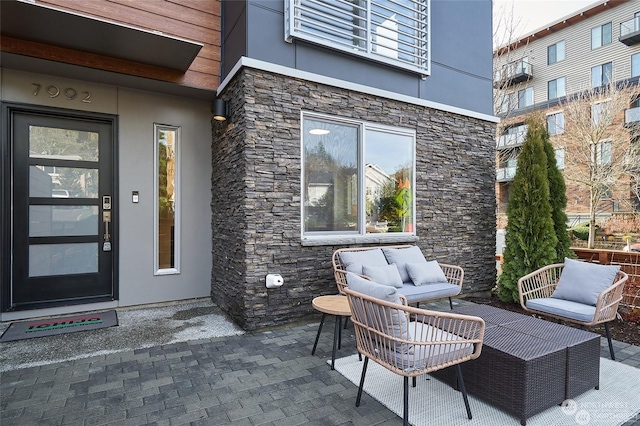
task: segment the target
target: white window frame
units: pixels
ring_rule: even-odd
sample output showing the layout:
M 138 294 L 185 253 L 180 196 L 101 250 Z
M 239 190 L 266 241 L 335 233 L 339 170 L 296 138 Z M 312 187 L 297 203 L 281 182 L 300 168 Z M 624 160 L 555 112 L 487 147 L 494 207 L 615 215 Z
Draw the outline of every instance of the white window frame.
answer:
M 611 44 L 613 41 L 613 30 L 612 21 L 598 26 L 591 29 L 591 48 L 592 50 Z M 604 33 L 603 28 L 608 25 L 610 28 L 610 32 L 611 38 L 606 44 L 603 37 Z
M 548 100 L 557 99 L 566 96 L 566 81 L 565 77 L 560 77 L 553 80 L 548 81 L 547 86 L 548 96 Z M 554 82 L 555 82 L 556 89 L 555 91 L 555 95 L 557 96 L 551 97 L 550 85 Z M 562 84 L 559 83 L 561 82 Z M 562 90 L 559 89 L 561 88 Z
M 611 61 L 592 67 L 591 70 L 591 87 L 596 88 L 604 86 L 608 84 L 612 81 L 613 77 L 613 65 Z M 594 71 L 599 71 L 599 82 L 594 80 Z M 609 70 L 609 74 L 607 74 L 607 70 L 604 69 L 608 66 Z
M 636 54 L 631 55 L 631 78 L 640 76 L 640 53 L 636 53 Z M 635 62 L 636 66 L 634 68 L 634 58 L 636 58 Z
M 559 170 L 564 170 L 565 166 L 565 148 L 555 148 L 554 151 L 556 161 L 556 165 Z
M 564 116 L 564 111 L 558 111 L 550 113 L 546 115 L 547 123 L 547 131 L 548 131 L 550 135 L 563 134 L 564 132 L 565 121 Z M 554 128 L 558 128 L 558 122 L 556 117 L 560 115 L 562 115 L 562 126 L 558 132 L 554 132 L 552 133 L 550 128 L 549 125 L 549 118 L 553 117 L 554 124 Z
M 373 11 L 374 7 L 394 12 L 389 6 L 395 3 L 390 0 L 362 0 L 362 19 L 366 22 L 366 26 L 355 26 L 348 28 L 346 21 L 338 21 L 329 12 L 343 13 L 338 6 L 343 5 L 359 7 L 345 0 L 285 0 L 285 41 L 291 43 L 294 39 L 298 39 L 321 45 L 347 53 L 415 72 L 427 77 L 431 72 L 431 0 L 409 0 L 415 7 L 414 16 L 403 15 L 404 19 L 414 19 L 413 34 L 414 43 L 409 45 L 397 38 L 398 30 L 393 28 L 392 18 L 396 16 L 397 12 L 382 23 L 390 22 L 389 27 L 374 23 L 374 18 L 382 18 Z M 350 36 L 359 40 L 360 46 L 344 43 L 329 39 L 306 29 L 300 23 L 304 22 L 325 30 L 338 33 L 342 30 L 350 30 Z M 412 62 L 398 57 L 399 53 L 407 55 L 406 51 L 399 49 L 399 45 L 404 45 L 417 52 Z M 417 14 L 423 14 L 424 20 L 418 19 Z M 383 28 L 384 34 L 378 30 Z M 393 34 L 395 30 L 396 35 L 394 40 Z M 381 43 L 378 39 L 386 41 Z
M 333 231 L 305 232 L 305 205 L 304 194 L 301 194 L 300 212 L 301 220 L 301 239 L 306 241 L 337 240 L 352 237 L 360 241 L 390 239 L 389 240 L 415 237 L 417 220 L 416 209 L 416 161 L 417 132 L 413 129 L 391 126 L 360 120 L 356 120 L 305 111 L 302 111 L 300 117 L 301 135 L 304 135 L 304 119 L 318 120 L 359 127 L 358 154 L 358 231 Z M 411 184 L 412 194 L 413 232 L 366 233 L 366 178 L 365 155 L 366 133 L 371 130 L 412 137 L 413 141 L 412 154 L 412 180 Z M 300 149 L 302 162 L 301 169 L 301 192 L 305 187 L 304 136 L 300 137 Z
M 517 92 L 517 101 L 518 109 L 520 109 L 528 107 L 534 105 L 535 101 L 534 96 L 534 91 L 533 87 L 527 87 L 523 89 L 522 89 Z M 525 102 L 524 105 L 521 105 L 520 100 L 524 98 Z M 530 98 L 529 97 L 528 95 L 530 92 L 530 97 L 531 103 L 527 103 L 526 100 Z
M 154 123 L 154 131 L 153 135 L 154 149 L 154 233 L 154 275 L 171 275 L 180 273 L 181 248 L 181 187 L 180 183 L 181 169 L 181 127 Z M 159 207 L 159 186 L 158 182 L 159 172 L 159 165 L 158 132 L 163 130 L 170 131 L 176 131 L 175 153 L 174 151 L 175 160 L 174 211 L 174 268 L 160 268 L 159 263 L 159 230 L 160 226 Z
M 564 39 L 547 47 L 547 65 L 551 65 L 565 60 L 565 49 L 566 45 Z M 551 63 L 550 52 L 553 47 L 555 51 L 555 60 Z M 561 54 L 558 53 L 561 52 Z

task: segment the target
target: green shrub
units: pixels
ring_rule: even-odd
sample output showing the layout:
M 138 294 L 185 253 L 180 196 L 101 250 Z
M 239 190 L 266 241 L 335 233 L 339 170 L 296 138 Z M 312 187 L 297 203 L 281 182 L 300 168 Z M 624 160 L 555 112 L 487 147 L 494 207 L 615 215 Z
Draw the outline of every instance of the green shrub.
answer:
M 582 222 L 570 229 L 570 232 L 571 230 L 573 236 L 578 239 L 581 240 L 587 241 L 589 236 L 589 222 Z

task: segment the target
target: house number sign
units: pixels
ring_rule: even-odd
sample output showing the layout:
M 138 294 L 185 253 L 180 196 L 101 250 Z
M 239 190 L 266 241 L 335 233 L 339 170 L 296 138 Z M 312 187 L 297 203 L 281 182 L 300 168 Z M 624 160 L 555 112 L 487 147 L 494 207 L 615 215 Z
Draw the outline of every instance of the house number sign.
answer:
M 77 99 L 84 103 L 91 103 L 91 93 L 87 91 L 81 91 L 80 93 L 75 89 L 71 87 L 64 88 L 62 89 L 54 85 L 50 85 L 45 88 L 40 84 L 36 83 L 32 83 L 34 87 L 33 96 L 38 96 L 41 92 L 51 98 L 63 97 L 71 101 Z

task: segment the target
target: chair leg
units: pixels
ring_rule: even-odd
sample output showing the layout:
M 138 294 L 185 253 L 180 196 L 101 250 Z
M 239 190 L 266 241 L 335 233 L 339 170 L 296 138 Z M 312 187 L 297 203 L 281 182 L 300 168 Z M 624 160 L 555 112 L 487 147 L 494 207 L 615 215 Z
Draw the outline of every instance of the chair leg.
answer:
M 451 297 L 448 298 L 449 301 L 450 309 L 453 310 L 453 306 Z
M 348 323 L 349 319 L 348 315 L 346 318 L 345 316 L 344 326 L 345 331 L 347 328 Z
M 336 331 L 338 332 L 338 349 L 341 349 L 342 331 L 342 317 L 337 315 L 336 317 L 337 325 Z
M 609 349 L 610 351 L 610 355 L 612 360 L 615 360 L 615 356 L 611 338 L 610 330 L 608 324 L 609 323 L 604 323 L 606 334 L 608 342 Z
M 460 365 L 461 364 L 456 364 L 456 368 L 458 381 L 458 385 L 463 395 L 463 397 L 467 413 L 469 419 L 472 419 L 472 416 L 470 408 L 467 394 L 466 389 L 464 383 L 462 372 Z
M 314 344 L 311 354 L 312 355 L 314 355 L 316 350 L 317 345 L 321 332 L 324 322 L 326 314 L 324 312 L 322 315 L 321 322 L 320 322 L 318 330 Z
M 413 376 L 412 381 L 412 387 L 414 387 L 414 389 L 417 385 L 417 381 L 416 376 Z
M 403 426 L 407 426 L 409 425 L 408 420 L 408 410 L 409 412 L 408 403 L 409 384 L 408 377 L 404 375 L 404 382 L 403 403 Z
M 336 347 L 340 347 L 341 335 L 341 317 L 338 315 L 336 315 L 334 331 L 334 336 L 332 352 L 332 357 L 331 370 L 335 369 Z
M 369 358 L 365 356 L 361 376 L 358 392 L 356 402 L 356 407 L 359 407 L 364 383 L 366 372 L 368 364 Z

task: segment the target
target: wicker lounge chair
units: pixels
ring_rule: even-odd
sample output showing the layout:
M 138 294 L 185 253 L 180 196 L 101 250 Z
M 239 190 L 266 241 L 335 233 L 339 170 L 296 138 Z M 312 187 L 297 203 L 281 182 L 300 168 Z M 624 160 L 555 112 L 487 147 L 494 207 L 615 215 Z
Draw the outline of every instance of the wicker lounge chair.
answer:
M 565 263 L 550 265 L 539 269 L 519 279 L 518 284 L 519 297 L 522 308 L 533 313 L 539 314 L 588 327 L 603 323 L 606 331 L 611 359 L 616 360 L 611 339 L 608 323 L 616 318 L 617 310 L 622 297 L 623 288 L 628 276 L 625 272 L 613 270 L 610 274 L 611 278 L 602 283 L 603 290 L 595 292 L 591 301 L 579 299 L 587 292 L 586 281 L 599 274 L 593 274 L 593 268 L 612 267 L 566 259 Z M 582 263 L 592 273 L 581 277 L 578 287 L 574 292 L 579 298 L 560 295 L 556 291 L 567 262 L 571 262 L 572 266 Z
M 356 403 L 359 407 L 369 358 L 392 372 L 404 377 L 404 424 L 408 426 L 408 378 L 412 376 L 414 388 L 417 376 L 451 366 L 456 366 L 459 388 L 462 393 L 468 418 L 472 417 L 459 363 L 477 358 L 481 351 L 485 325 L 481 318 L 450 313 L 435 312 L 407 306 L 406 299 L 399 297 L 401 304 L 356 292 L 350 280 L 350 286 L 343 289 L 348 298 L 351 309 L 358 351 L 365 356 Z M 393 290 L 394 297 L 399 298 Z

